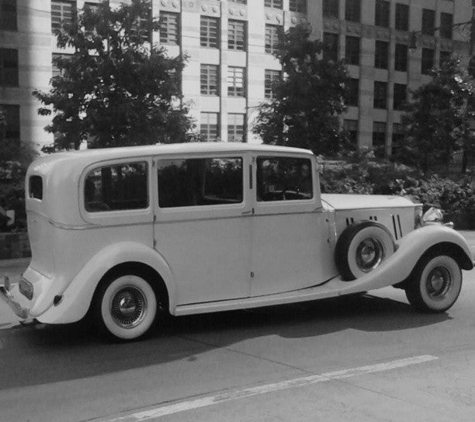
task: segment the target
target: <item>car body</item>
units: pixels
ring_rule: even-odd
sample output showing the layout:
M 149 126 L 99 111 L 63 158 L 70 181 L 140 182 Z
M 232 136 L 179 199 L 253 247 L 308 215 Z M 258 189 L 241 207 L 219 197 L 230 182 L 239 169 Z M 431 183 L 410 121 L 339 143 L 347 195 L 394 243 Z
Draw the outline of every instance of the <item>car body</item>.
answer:
M 51 324 L 72 323 L 91 313 L 105 333 L 118 340 L 132 340 L 148 333 L 161 307 L 176 316 L 308 301 L 362 292 L 393 285 L 407 289 L 409 301 L 421 309 L 440 313 L 453 305 L 461 289 L 461 269 L 469 270 L 474 265 L 465 239 L 450 227 L 440 224 L 422 224 L 421 205 L 399 196 L 344 195 L 320 194 L 318 161 L 310 151 L 288 147 L 226 143 L 193 143 L 65 152 L 43 157 L 32 163 L 26 177 L 26 204 L 32 259 L 16 290 L 7 282 L 0 295 L 20 316 Z M 432 301 L 425 296 L 424 286 L 431 283 L 414 280 L 414 274 L 423 271 L 429 261 L 441 255 L 451 260 L 436 266 L 428 277 L 433 279 L 436 292 Z

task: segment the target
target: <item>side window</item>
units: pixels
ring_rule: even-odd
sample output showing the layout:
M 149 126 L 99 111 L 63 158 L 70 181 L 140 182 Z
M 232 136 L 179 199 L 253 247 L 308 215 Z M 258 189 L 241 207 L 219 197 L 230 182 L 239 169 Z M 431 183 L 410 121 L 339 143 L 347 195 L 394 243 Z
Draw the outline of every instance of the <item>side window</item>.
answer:
M 34 175 L 30 177 L 29 182 L 29 198 L 32 198 L 42 200 L 43 198 L 43 183 L 42 178 L 43 177 Z
M 135 162 L 103 167 L 95 169 L 88 174 L 85 181 L 85 190 L 84 194 L 85 202 L 85 207 L 88 212 L 113 211 L 122 210 L 142 209 L 147 208 L 149 204 L 148 195 L 148 167 L 146 162 Z
M 243 162 L 242 158 L 229 157 L 229 158 L 172 159 L 158 160 L 158 198 L 160 208 L 202 206 L 224 204 L 235 204 L 243 202 Z
M 308 200 L 313 198 L 312 173 L 311 161 L 309 159 L 282 157 L 257 157 L 257 202 L 299 200 Z

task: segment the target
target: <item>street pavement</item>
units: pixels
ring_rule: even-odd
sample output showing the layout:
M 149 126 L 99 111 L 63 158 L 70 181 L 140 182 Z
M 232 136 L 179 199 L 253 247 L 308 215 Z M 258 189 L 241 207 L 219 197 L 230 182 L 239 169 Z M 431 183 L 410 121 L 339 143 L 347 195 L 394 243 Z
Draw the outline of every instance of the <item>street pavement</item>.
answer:
M 149 338 L 139 343 L 109 344 L 86 327 L 33 325 L 29 327 L 8 327 L 19 323 L 4 303 L 0 304 L 0 422 L 197 422 L 314 421 L 355 422 L 473 422 L 475 418 L 475 354 L 474 327 L 475 271 L 465 272 L 463 292 L 456 305 L 447 313 L 432 315 L 414 312 L 408 304 L 403 291 L 391 288 L 382 289 L 367 295 L 279 307 L 166 319 Z M 28 260 L 0 261 L 0 276 L 7 273 L 15 282 L 28 264 Z M 475 253 L 475 232 L 462 233 Z

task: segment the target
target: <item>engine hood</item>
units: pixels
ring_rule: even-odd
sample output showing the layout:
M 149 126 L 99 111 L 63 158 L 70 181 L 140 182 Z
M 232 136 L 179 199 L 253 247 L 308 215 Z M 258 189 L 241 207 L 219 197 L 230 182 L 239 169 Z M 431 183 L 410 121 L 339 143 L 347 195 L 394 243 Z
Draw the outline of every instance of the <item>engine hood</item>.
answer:
M 373 195 L 351 194 L 322 194 L 321 196 L 323 207 L 324 207 L 330 210 L 352 210 L 373 209 L 414 207 L 415 204 L 407 198 L 400 196 Z

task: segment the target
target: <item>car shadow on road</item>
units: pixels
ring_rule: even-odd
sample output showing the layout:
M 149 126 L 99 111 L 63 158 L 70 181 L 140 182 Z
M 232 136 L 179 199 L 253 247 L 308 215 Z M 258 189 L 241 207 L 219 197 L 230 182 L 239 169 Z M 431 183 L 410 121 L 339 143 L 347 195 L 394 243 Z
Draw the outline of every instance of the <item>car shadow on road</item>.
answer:
M 10 369 L 0 378 L 0 389 L 63 381 L 140 368 L 180 360 L 192 360 L 201 354 L 211 350 L 235 345 L 243 341 L 272 335 L 287 338 L 313 338 L 350 329 L 373 333 L 382 333 L 395 330 L 403 330 L 433 325 L 450 319 L 449 314 L 417 314 L 407 303 L 370 295 L 328 299 L 319 301 L 249 310 L 190 316 L 176 318 L 163 315 L 149 337 L 141 341 L 123 344 L 109 343 L 98 335 L 91 324 L 83 322 L 77 324 L 50 326 L 41 324 L 10 330 L 4 341 L 4 352 L 15 349 L 10 359 Z

